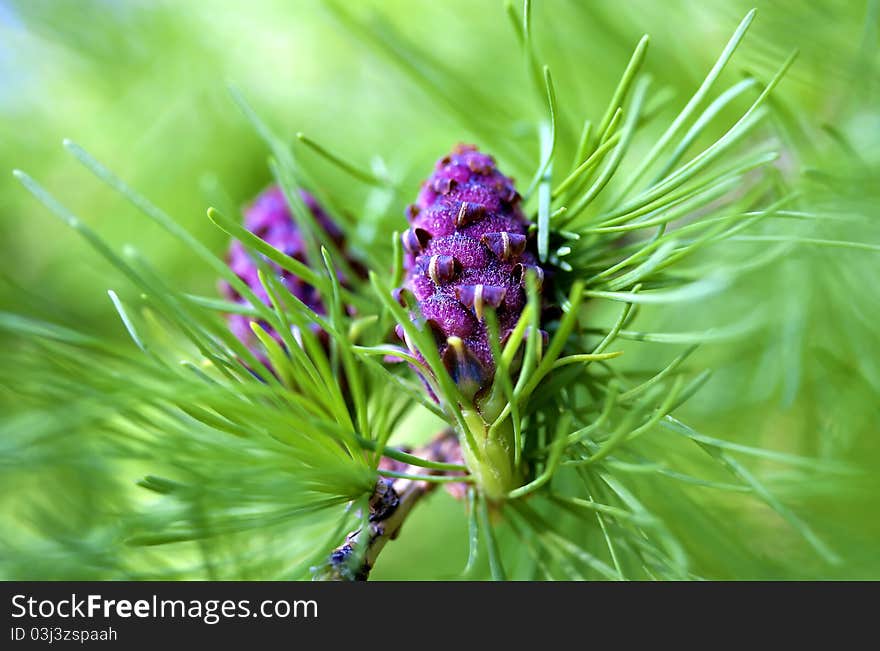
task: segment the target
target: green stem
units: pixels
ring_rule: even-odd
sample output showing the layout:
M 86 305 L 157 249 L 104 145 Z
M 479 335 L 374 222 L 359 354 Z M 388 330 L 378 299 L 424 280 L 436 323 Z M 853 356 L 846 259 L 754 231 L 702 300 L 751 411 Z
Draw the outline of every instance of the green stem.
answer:
M 513 489 L 518 485 L 518 473 L 514 461 L 514 431 L 511 419 L 507 418 L 489 435 L 491 420 L 488 424 L 482 414 L 475 409 L 463 409 L 462 413 L 473 437 L 460 437 L 462 441 L 474 440 L 478 449 L 472 449 L 469 444 L 462 445 L 462 455 L 467 466 L 483 494 L 491 501 L 500 501 Z

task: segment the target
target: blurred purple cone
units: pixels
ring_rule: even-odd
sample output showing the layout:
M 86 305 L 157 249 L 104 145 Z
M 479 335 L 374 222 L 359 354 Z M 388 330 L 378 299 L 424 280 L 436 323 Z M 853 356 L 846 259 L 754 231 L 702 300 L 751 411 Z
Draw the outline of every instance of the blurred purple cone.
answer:
M 261 193 L 244 211 L 244 224 L 246 228 L 271 246 L 300 262 L 307 263 L 305 242 L 280 187 L 273 185 Z M 232 270 L 256 295 L 265 305 L 271 305 L 271 301 L 258 276 L 258 268 L 252 257 L 259 254 L 251 252 L 239 241 L 232 241 L 226 260 Z M 280 282 L 293 295 L 318 314 L 326 314 L 319 292 L 315 288 L 273 262 L 267 261 L 268 267 L 275 271 Z M 258 340 L 251 330 L 252 317 L 239 314 L 229 314 L 228 319 L 230 330 L 263 362 L 267 364 L 267 359 Z M 341 250 L 344 243 L 343 234 L 313 197 L 304 190 L 299 190 L 301 198 L 320 226 Z M 226 282 L 221 282 L 220 290 L 228 300 L 247 306 L 247 301 Z M 281 336 L 266 321 L 256 321 L 277 341 L 283 346 Z

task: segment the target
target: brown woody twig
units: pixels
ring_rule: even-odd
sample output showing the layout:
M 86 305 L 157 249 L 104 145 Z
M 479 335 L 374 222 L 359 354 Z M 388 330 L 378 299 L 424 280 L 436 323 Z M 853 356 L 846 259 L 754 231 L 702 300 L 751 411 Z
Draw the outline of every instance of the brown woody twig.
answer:
M 396 538 L 404 522 L 416 504 L 437 486 L 436 482 L 403 478 L 388 478 L 380 477 L 369 503 L 368 525 L 348 534 L 344 542 L 331 553 L 327 563 L 315 572 L 314 580 L 337 581 L 366 581 L 379 554 L 388 542 Z M 427 444 L 411 453 L 427 460 L 446 463 L 462 463 L 461 451 L 457 438 L 452 430 L 444 430 Z M 427 474 L 446 475 L 450 473 L 413 466 L 383 457 L 380 469 L 409 474 L 423 475 Z M 447 491 L 459 498 L 463 496 L 466 489 L 464 483 L 455 482 L 446 484 Z

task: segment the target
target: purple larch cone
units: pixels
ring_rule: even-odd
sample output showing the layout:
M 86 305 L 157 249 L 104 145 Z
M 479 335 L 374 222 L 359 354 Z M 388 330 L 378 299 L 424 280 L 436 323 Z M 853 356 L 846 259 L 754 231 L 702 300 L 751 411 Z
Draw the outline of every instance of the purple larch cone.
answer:
M 271 186 L 260 194 L 244 211 L 244 224 L 247 229 L 275 248 L 298 261 L 306 263 L 306 245 L 280 186 Z M 251 253 L 238 241 L 232 241 L 226 259 L 231 269 L 255 294 L 265 305 L 271 305 L 271 301 L 258 276 L 258 268 L 251 256 L 258 254 Z M 325 314 L 325 309 L 318 291 L 306 282 L 272 262 L 266 261 L 281 283 L 293 295 L 318 314 Z M 231 331 L 263 362 L 267 361 L 259 343 L 251 329 L 251 323 L 254 319 L 245 315 L 231 314 L 227 317 Z M 314 198 L 304 190 L 300 190 L 300 197 L 319 225 L 339 248 L 343 247 L 343 234 Z M 220 288 L 226 299 L 247 306 L 247 301 L 226 282 L 222 282 Z M 265 321 L 257 321 L 280 345 L 282 340 L 279 334 Z
M 521 199 L 511 179 L 499 172 L 494 159 L 470 145 L 458 145 L 451 154 L 439 160 L 432 175 L 423 183 L 416 203 L 408 207 L 407 213 L 411 226 L 401 237 L 405 251 L 405 286 L 414 295 L 422 314 L 434 331 L 445 366 L 464 393 L 472 395 L 490 385 L 496 371 L 484 313 L 487 308 L 495 308 L 502 343 L 514 328 L 526 303 L 525 281 L 527 268 L 534 269 L 539 280 L 544 277 L 528 238 L 529 223 L 520 206 Z

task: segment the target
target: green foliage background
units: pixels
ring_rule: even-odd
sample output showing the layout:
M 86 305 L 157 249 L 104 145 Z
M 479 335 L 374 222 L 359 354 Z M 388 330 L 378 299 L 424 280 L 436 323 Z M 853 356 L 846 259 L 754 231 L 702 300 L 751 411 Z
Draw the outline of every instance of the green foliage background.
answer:
M 227 81 L 233 81 L 283 136 L 303 132 L 350 159 L 366 162 L 378 154 L 413 193 L 436 159 L 457 142 L 474 140 L 447 107 L 449 101 L 469 111 L 469 96 L 434 98 L 413 84 L 395 65 L 339 24 L 320 2 L 127 2 L 55 0 L 0 1 L 0 223 L 0 309 L 46 318 L 122 343 L 128 338 L 105 292 L 125 287 L 117 273 L 26 194 L 8 172 L 20 167 L 36 178 L 118 248 L 131 243 L 179 288 L 213 296 L 217 279 L 189 251 L 81 171 L 59 144 L 65 136 L 80 143 L 220 254 L 228 239 L 204 217 L 209 204 L 231 215 L 270 180 L 266 150 L 228 96 Z M 773 265 L 748 275 L 717 299 L 644 310 L 640 327 L 661 332 L 694 332 L 757 313 L 763 327 L 737 339 L 724 338 L 701 347 L 688 364 L 716 369 L 711 382 L 682 410 L 699 429 L 721 439 L 848 464 L 855 472 L 790 483 L 781 497 L 839 557 L 837 565 L 821 559 L 787 522 L 758 502 L 694 487 L 685 500 L 655 506 L 682 535 L 702 575 L 720 578 L 880 578 L 880 327 L 880 252 L 804 243 Z M 767 80 L 793 48 L 801 55 L 774 95 L 774 117 L 787 155 L 777 164 L 783 172 L 801 178 L 805 204 L 831 207 L 846 218 L 792 228 L 791 234 L 822 240 L 880 243 L 880 57 L 877 46 L 880 6 L 876 1 L 777 2 L 759 2 L 757 19 L 724 79 L 733 82 L 745 71 Z M 548 0 L 534 4 L 535 39 L 554 71 L 560 104 L 588 116 L 601 114 L 641 33 L 652 35 L 646 70 L 675 93 L 670 117 L 699 83 L 751 3 L 636 0 Z M 4 573 L 11 578 L 117 577 L 82 515 L 98 502 L 92 518 L 112 517 L 108 502 L 125 500 L 143 471 L 135 465 L 101 469 L 118 480 L 119 494 L 107 496 L 108 483 L 94 481 L 90 464 L 79 454 L 66 472 L 45 477 L 9 457 L 0 462 L 0 510 L 3 520 Z M 497 103 L 498 115 L 481 116 L 510 126 L 510 142 L 530 160 L 537 159 L 537 142 L 516 132 L 518 116 L 531 117 L 535 109 L 518 49 L 499 2 L 374 0 L 354 6 L 378 30 L 388 22 Z M 461 505 L 439 491 L 414 516 L 380 560 L 374 578 L 454 578 L 467 559 L 467 525 Z M 355 219 L 367 193 L 320 158 L 302 154 L 313 175 Z M 14 338 L 0 342 L 5 370 L 0 405 L 5 415 L 16 413 Z M 635 367 L 660 368 L 671 356 L 657 347 L 630 342 L 625 356 Z M 706 265 L 740 264 L 747 256 L 732 243 Z M 404 216 L 390 212 L 365 228 L 400 229 Z M 69 546 L 41 547 L 36 543 L 48 529 L 69 538 Z M 751 468 L 772 481 L 788 470 L 763 460 Z M 713 528 L 694 530 L 688 508 L 709 513 Z M 413 442 L 433 432 L 415 419 Z M 664 489 L 646 479 L 644 495 Z M 739 558 L 734 538 L 752 552 Z M 742 242 L 757 256 L 764 244 Z M 529 167 L 510 170 L 525 182 Z M 655 445 L 677 445 L 658 435 Z

